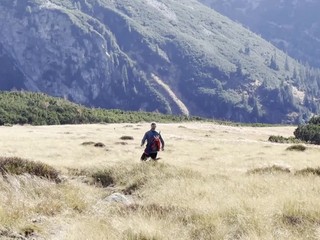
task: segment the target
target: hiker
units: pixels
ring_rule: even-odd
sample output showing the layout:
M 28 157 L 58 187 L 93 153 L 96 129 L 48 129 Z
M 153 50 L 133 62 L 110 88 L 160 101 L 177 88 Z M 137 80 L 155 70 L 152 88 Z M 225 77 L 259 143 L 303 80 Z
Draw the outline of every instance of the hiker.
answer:
M 140 160 L 145 161 L 146 161 L 150 156 L 152 160 L 158 160 L 157 158 L 157 154 L 160 149 L 160 147 L 163 152 L 164 150 L 164 141 L 159 133 L 155 130 L 156 128 L 156 124 L 157 123 L 153 122 L 151 124 L 151 130 L 147 131 L 144 136 L 141 142 L 141 146 L 142 146 L 146 143 L 144 142 L 147 141 L 147 144 L 143 154 L 142 155 L 140 159 Z

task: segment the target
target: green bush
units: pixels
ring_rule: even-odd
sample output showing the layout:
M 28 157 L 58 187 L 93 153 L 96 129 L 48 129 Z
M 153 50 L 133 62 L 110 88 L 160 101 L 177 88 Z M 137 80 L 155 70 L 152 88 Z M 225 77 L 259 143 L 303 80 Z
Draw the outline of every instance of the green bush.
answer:
M 309 124 L 320 125 L 320 116 L 314 116 L 309 120 L 308 124 L 309 122 Z
M 9 174 L 16 175 L 21 175 L 26 173 L 32 175 L 40 177 L 43 177 L 53 181 L 60 182 L 58 171 L 52 167 L 48 165 L 43 163 L 25 160 L 17 157 L 0 157 L 0 173 L 3 175 Z
M 320 144 L 320 117 L 312 117 L 308 123 L 309 124 L 299 126 L 294 132 L 295 137 L 300 140 L 314 144 Z

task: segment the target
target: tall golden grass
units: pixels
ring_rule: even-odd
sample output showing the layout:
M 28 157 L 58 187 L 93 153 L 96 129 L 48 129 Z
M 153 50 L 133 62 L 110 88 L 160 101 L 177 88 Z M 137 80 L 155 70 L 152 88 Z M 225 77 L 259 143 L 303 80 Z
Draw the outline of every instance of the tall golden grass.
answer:
M 292 145 L 267 142 L 270 135 L 292 136 L 295 127 L 233 127 L 200 122 L 198 123 L 157 124 L 166 143 L 165 151 L 159 153 L 160 160 L 156 162 L 140 162 L 139 158 L 143 150 L 140 146 L 141 137 L 149 128 L 149 124 L 126 124 L 51 126 L 24 126 L 0 127 L 1 140 L 0 144 L 1 156 L 6 158 L 17 157 L 47 164 L 58 171 L 61 182 L 56 182 L 30 174 L 15 175 L 8 173 L 0 176 L 0 239 L 21 238 L 46 239 L 128 239 L 136 240 L 155 239 L 320 239 L 320 178 L 317 174 L 319 165 L 320 147 L 308 145 L 304 152 L 285 150 Z M 126 204 L 106 201 L 107 197 L 116 192 L 125 195 L 132 204 Z M 95 147 L 95 143 L 104 143 L 99 147 Z

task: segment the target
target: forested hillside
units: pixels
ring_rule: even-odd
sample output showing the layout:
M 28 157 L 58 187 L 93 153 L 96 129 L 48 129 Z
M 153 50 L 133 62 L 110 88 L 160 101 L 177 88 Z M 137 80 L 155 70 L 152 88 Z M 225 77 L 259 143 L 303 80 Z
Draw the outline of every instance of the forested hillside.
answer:
M 0 92 L 0 125 L 24 124 L 39 125 L 52 125 L 75 124 L 104 123 L 126 123 L 131 122 L 131 123 L 156 121 L 161 122 L 178 122 L 185 121 L 202 120 L 198 117 L 191 117 L 168 115 L 157 113 L 141 112 L 137 112 L 117 110 L 110 110 L 95 108 L 88 108 L 79 104 L 75 104 L 67 100 L 46 95 L 42 93 L 20 92 Z
M 316 0 L 283 1 L 271 0 L 199 0 L 202 2 L 234 20 L 239 22 L 253 31 L 261 35 L 262 37 L 271 42 L 276 46 L 295 58 L 314 67 L 320 67 L 320 62 L 319 56 L 320 52 L 320 34 L 319 30 L 320 18 L 318 11 L 320 7 L 320 2 Z

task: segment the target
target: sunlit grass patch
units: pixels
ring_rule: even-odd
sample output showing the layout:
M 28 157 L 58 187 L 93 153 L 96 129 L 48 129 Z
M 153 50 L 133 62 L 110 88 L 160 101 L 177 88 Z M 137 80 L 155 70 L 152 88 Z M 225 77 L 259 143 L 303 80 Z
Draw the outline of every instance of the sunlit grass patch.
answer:
M 18 233 L 24 237 L 40 236 L 48 231 L 46 223 L 51 218 L 55 218 L 68 212 L 69 216 L 78 214 L 84 212 L 88 207 L 88 201 L 83 190 L 76 186 L 71 185 L 67 183 L 55 184 L 54 182 L 28 175 L 8 175 L 4 177 L 0 175 L 0 225 L 10 233 Z M 33 223 L 33 219 L 45 219 L 40 224 L 37 220 Z
M 276 220 L 280 226 L 289 231 L 292 235 L 299 236 L 306 239 L 315 239 L 313 238 L 304 238 L 307 236 L 316 236 L 317 229 L 320 223 L 320 213 L 319 209 L 315 208 L 310 208 L 310 205 L 304 202 L 300 201 L 293 200 L 285 203 L 281 212 L 281 213 L 276 215 Z
M 126 146 L 115 145 L 121 136 L 132 136 L 137 140 L 144 132 L 136 132 L 133 127 L 124 128 L 119 126 L 105 125 L 103 131 L 92 125 L 78 127 L 74 126 L 44 127 L 23 127 L 2 128 L 3 131 L 9 131 L 5 137 L 7 141 L 14 132 L 24 131 L 23 139 L 31 139 L 35 133 L 44 138 L 34 140 L 31 146 L 23 141 L 16 143 L 16 136 L 3 145 L 7 153 L 14 152 L 17 145 L 21 146 L 16 152 L 21 156 L 28 156 L 32 159 L 44 159 L 58 170 L 62 181 L 59 185 L 45 178 L 24 174 L 20 175 L 8 174 L 4 177 L 0 174 L 0 225 L 8 231 L 3 234 L 12 235 L 17 234 L 30 239 L 69 239 L 74 240 L 101 239 L 174 239 L 178 240 L 219 239 L 294 240 L 317 239 L 317 211 L 320 207 L 317 196 L 320 191 L 320 180 L 317 176 L 318 149 L 314 147 L 308 151 L 305 158 L 298 152 L 286 152 L 283 145 L 266 143 L 264 139 L 272 133 L 289 135 L 291 130 L 247 128 L 233 128 L 221 126 L 184 124 L 187 129 L 178 127 L 181 124 L 160 126 L 168 143 L 166 151 L 160 153 L 161 161 L 139 162 L 142 148 L 128 141 Z M 108 143 L 109 151 L 94 148 L 92 143 L 85 147 L 80 143 L 92 140 Z M 116 193 L 132 202 L 110 201 Z M 289 209 L 288 202 L 292 202 L 301 209 L 295 212 Z M 305 166 L 310 166 L 312 170 L 298 176 L 297 170 L 304 170 Z M 66 146 L 60 157 L 53 154 Z M 247 174 L 246 170 L 256 170 L 254 174 Z M 72 135 L 59 134 L 72 131 Z M 150 127 L 148 123 L 141 130 Z M 243 134 L 242 138 L 238 140 L 239 134 Z M 212 137 L 205 137 L 209 132 Z M 52 142 L 56 137 L 59 142 Z M 96 137 L 89 140 L 87 136 Z M 227 131 L 223 136 L 219 134 Z
M 147 204 L 134 204 L 127 206 L 122 206 L 124 207 L 118 209 L 119 213 L 119 214 L 123 215 L 124 214 L 129 215 L 132 213 L 150 217 L 155 217 L 161 219 L 169 219 L 169 218 L 182 221 L 188 213 L 189 209 L 180 207 L 176 205 L 162 205 L 158 203 L 151 203 Z
M 72 222 L 67 228 L 64 239 L 73 240 L 82 240 L 97 239 L 110 240 L 121 239 L 120 234 L 122 234 L 113 227 L 111 222 L 107 219 L 102 219 L 92 216 L 83 216 Z
M 159 182 L 167 180 L 165 179 L 178 178 L 202 178 L 201 174 L 196 172 L 189 169 L 183 169 L 174 167 L 167 164 L 155 162 L 144 162 L 146 163 L 130 164 L 123 164 L 116 166 L 96 171 L 94 169 L 90 175 L 93 179 L 93 183 L 99 186 L 105 187 L 112 186 L 116 186 L 122 188 L 123 193 L 128 194 L 132 194 L 136 191 L 140 189 L 146 184 L 150 182 Z

